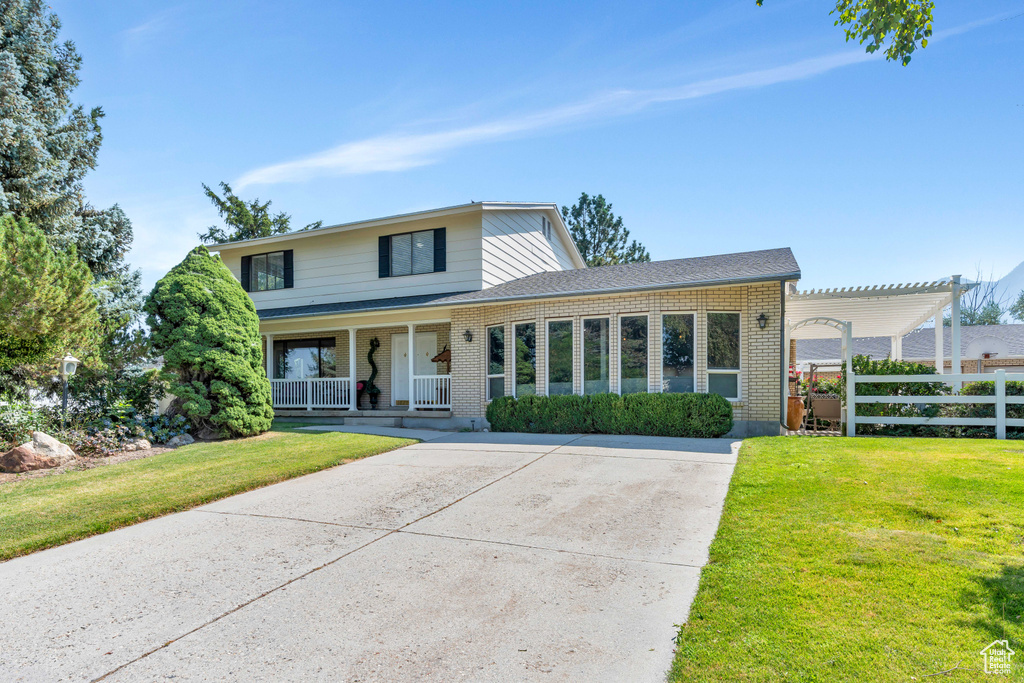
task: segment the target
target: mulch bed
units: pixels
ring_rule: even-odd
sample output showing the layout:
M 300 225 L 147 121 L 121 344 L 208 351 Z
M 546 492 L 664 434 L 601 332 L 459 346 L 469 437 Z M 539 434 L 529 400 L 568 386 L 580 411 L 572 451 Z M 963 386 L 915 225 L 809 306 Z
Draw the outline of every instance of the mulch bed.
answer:
M 0 473 L 0 485 L 12 483 L 47 476 L 56 475 L 71 471 L 83 470 L 145 458 L 167 452 L 174 449 L 157 446 L 149 449 L 127 452 L 119 452 L 107 457 L 81 457 L 76 461 L 60 467 L 19 473 Z

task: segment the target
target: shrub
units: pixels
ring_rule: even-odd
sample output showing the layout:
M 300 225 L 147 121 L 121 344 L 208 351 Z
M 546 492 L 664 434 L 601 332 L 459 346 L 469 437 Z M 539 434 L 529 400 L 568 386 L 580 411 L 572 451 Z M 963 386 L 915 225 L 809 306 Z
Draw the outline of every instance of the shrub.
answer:
M 35 408 L 27 402 L 12 402 L 5 404 L 0 404 L 0 453 L 5 452 L 11 448 L 31 440 L 31 434 L 35 431 L 47 431 L 50 423 L 45 413 Z
M 976 404 L 955 404 L 947 406 L 947 414 L 956 417 L 983 418 L 995 418 L 995 405 L 990 403 L 978 403 Z M 985 381 L 965 383 L 960 391 L 961 395 L 980 396 L 995 396 L 995 382 Z M 965 438 L 994 438 L 995 433 L 994 427 L 975 427 L 965 426 L 958 429 L 958 436 Z M 1006 419 L 1024 419 L 1024 404 L 1008 404 L 1006 406 Z M 1024 382 L 1006 381 L 1006 396 L 1024 396 Z M 1007 427 L 1006 434 L 1008 439 L 1024 439 L 1024 428 L 1016 427 Z
M 714 438 L 724 436 L 733 426 L 732 406 L 725 398 L 714 394 L 652 394 L 640 393 L 625 396 L 602 394 L 591 396 L 525 396 L 520 398 L 506 397 L 495 399 L 488 406 L 486 416 L 494 431 L 546 433 L 595 433 Z
M 950 389 L 944 382 L 884 382 L 857 385 L 856 395 L 901 396 L 934 396 L 948 394 Z M 886 359 L 876 361 L 864 356 L 855 356 L 852 361 L 854 373 L 858 375 L 924 375 L 937 374 L 934 367 L 916 363 Z M 869 403 L 856 405 L 856 416 L 870 417 L 938 417 L 942 409 L 941 404 L 904 404 Z M 930 436 L 939 437 L 949 435 L 949 430 L 941 426 L 931 425 L 865 425 L 857 425 L 857 433 L 896 436 Z M 844 367 L 839 385 L 840 395 L 845 399 L 846 379 Z
M 154 350 L 164 356 L 165 375 L 171 384 L 169 391 L 176 396 L 172 410 L 188 417 L 198 435 L 249 436 L 267 431 L 271 426 L 273 415 L 269 382 L 264 371 L 258 318 L 253 302 L 224 264 L 204 247 L 198 247 L 156 284 L 145 305 Z

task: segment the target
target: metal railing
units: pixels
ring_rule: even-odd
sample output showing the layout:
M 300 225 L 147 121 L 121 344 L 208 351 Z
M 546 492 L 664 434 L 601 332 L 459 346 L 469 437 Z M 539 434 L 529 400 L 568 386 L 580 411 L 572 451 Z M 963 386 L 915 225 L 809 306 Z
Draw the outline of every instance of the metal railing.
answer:
M 412 398 L 412 408 L 451 408 L 451 375 L 426 375 L 413 377 Z
M 311 410 L 318 408 L 346 409 L 351 407 L 351 399 L 352 383 L 350 378 L 308 378 L 304 379 L 271 379 L 272 403 L 274 408 Z
M 1006 439 L 1006 427 L 1024 427 L 1024 419 L 1007 418 L 1007 405 L 1024 405 L 1024 396 L 1006 396 L 1006 381 L 1024 382 L 1024 373 L 1010 375 L 1001 369 L 993 373 L 909 375 L 851 375 L 852 381 L 847 383 L 847 436 L 855 436 L 857 424 L 887 424 L 969 426 L 994 427 L 996 439 Z M 962 417 L 856 416 L 855 405 L 872 403 L 881 404 L 993 404 L 995 417 Z M 994 382 L 994 396 L 961 394 L 888 396 L 884 395 L 856 395 L 856 386 L 863 384 L 892 383 L 935 383 L 939 382 L 960 386 L 965 382 Z

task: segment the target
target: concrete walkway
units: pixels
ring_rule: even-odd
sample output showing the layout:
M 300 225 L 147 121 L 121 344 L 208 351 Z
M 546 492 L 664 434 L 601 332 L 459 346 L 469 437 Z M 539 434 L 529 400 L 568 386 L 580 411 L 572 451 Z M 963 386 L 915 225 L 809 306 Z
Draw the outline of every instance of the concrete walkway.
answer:
M 432 440 L 120 530 L 0 564 L 0 585 L 7 587 L 0 608 L 0 681 L 222 681 L 453 681 L 660 681 L 671 664 L 675 624 L 685 620 L 717 524 L 735 460 L 732 442 L 638 437 L 431 433 Z

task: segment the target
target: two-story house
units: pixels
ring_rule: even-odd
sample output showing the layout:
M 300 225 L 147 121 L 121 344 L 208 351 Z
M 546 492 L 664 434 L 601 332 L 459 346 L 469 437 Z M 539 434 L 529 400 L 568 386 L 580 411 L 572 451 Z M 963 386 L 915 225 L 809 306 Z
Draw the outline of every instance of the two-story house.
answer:
M 715 392 L 734 402 L 737 435 L 778 434 L 786 391 L 782 329 L 786 283 L 800 279 L 799 268 L 789 248 L 636 264 L 586 268 L 554 203 L 475 202 L 468 204 L 219 245 L 222 259 L 252 297 L 259 315 L 276 413 L 410 426 L 483 427 L 487 402 L 498 396 L 651 392 Z M 380 393 L 366 391 L 370 379 Z

